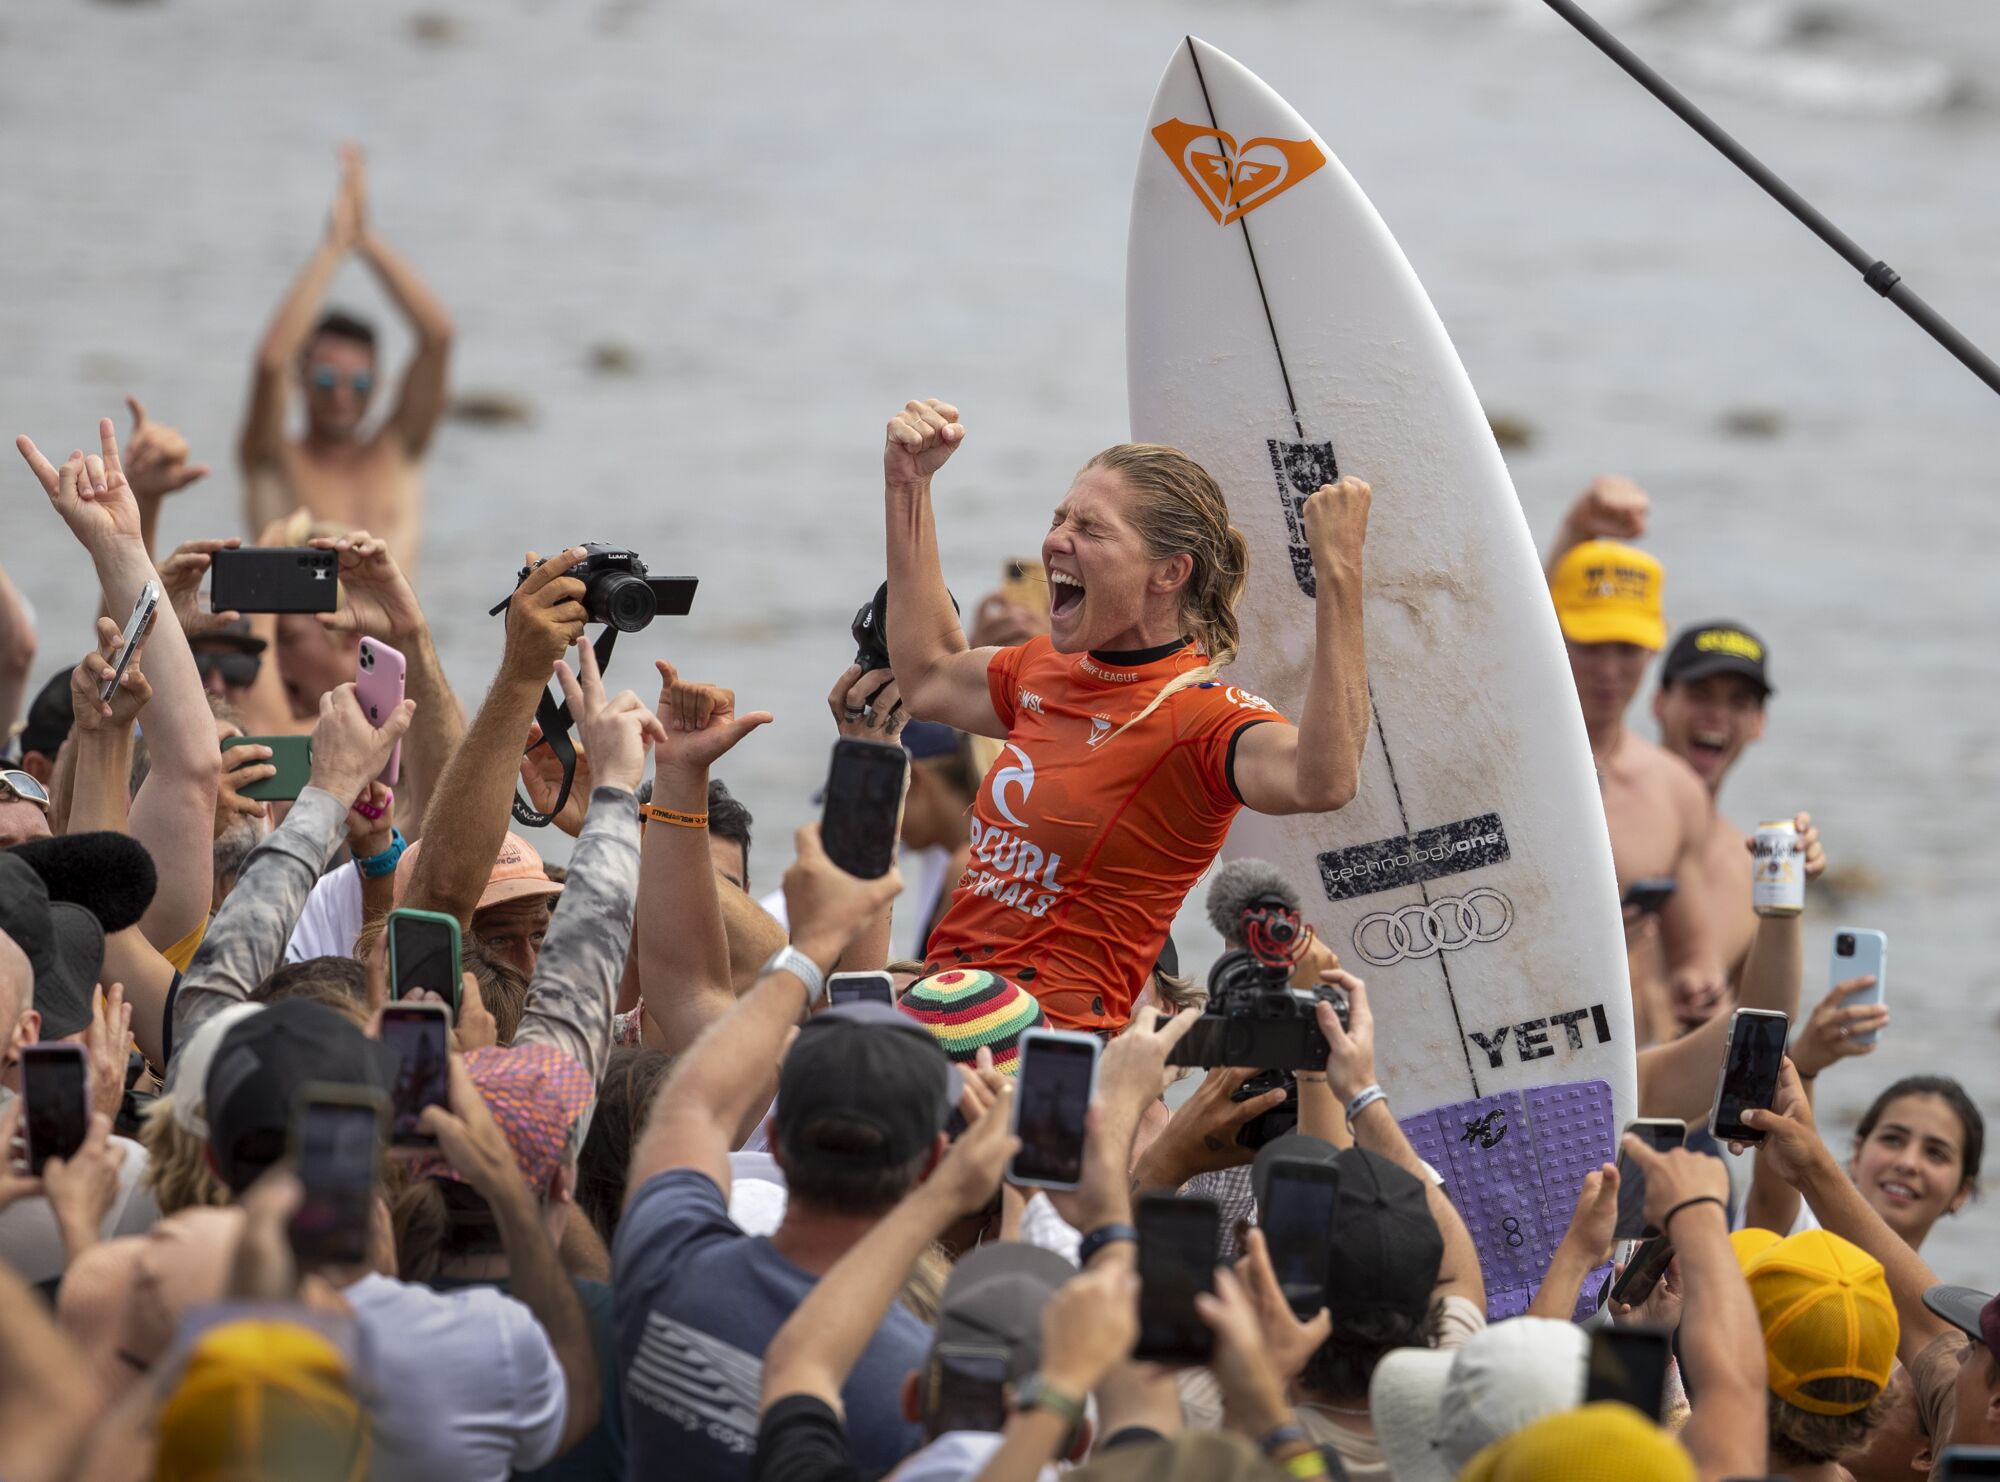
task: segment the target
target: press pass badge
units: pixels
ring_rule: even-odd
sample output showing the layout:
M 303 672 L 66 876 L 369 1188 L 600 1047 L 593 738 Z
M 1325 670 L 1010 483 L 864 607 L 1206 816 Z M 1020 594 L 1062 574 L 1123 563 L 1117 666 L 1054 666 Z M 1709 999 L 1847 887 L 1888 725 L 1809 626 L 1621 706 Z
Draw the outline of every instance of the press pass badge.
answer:
M 1761 822 L 1753 835 L 1753 908 L 1757 914 L 1765 916 L 1793 916 L 1802 913 L 1805 891 L 1805 843 L 1791 820 Z

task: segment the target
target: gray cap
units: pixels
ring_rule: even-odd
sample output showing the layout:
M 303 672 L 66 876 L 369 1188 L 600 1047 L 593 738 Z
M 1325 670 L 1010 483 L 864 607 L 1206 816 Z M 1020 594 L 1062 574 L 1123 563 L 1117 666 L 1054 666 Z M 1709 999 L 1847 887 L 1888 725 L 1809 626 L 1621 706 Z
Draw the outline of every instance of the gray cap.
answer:
M 1012 1384 L 1037 1371 L 1041 1364 L 1041 1319 L 1044 1308 L 1059 1288 L 1078 1273 L 1068 1260 L 1050 1251 L 1013 1241 L 983 1245 L 966 1254 L 955 1266 L 942 1294 L 933 1345 L 992 1347 L 1006 1352 L 1006 1378 Z

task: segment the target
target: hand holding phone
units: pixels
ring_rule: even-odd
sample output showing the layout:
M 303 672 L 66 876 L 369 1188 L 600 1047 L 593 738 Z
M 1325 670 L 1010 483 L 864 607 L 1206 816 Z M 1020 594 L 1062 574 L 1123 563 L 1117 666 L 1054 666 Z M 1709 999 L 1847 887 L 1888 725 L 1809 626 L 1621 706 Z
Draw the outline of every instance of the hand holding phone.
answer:
M 304 1192 L 289 1227 L 294 1252 L 302 1271 L 328 1265 L 361 1263 L 368 1255 L 370 1219 L 378 1176 L 387 1102 L 378 1091 L 347 1084 L 308 1084 L 300 1089 L 291 1124 L 292 1157 Z
M 1617 1216 L 1614 1238 L 1620 1240 L 1649 1239 L 1661 1233 L 1644 1220 L 1646 1181 L 1644 1168 L 1621 1148 L 1617 1161 L 1619 1176 Z M 1687 1134 L 1686 1123 L 1680 1119 L 1642 1118 L 1627 1124 L 1625 1133 L 1638 1138 L 1655 1152 L 1663 1152 L 1684 1146 Z
M 456 919 L 443 913 L 399 908 L 389 913 L 387 931 L 392 999 L 399 1001 L 415 990 L 428 990 L 449 1006 L 454 1020 L 459 1012 L 462 992 L 461 929 Z
M 1302 1321 L 1310 1321 L 1326 1304 L 1326 1291 L 1334 1245 L 1334 1213 L 1340 1185 L 1339 1170 L 1331 1163 L 1306 1159 L 1279 1159 L 1270 1164 L 1258 1220 L 1276 1280 L 1291 1310 Z
M 357 656 L 356 698 L 371 724 L 379 730 L 402 703 L 405 689 L 406 660 L 401 652 L 372 638 L 362 638 Z M 400 744 L 398 740 L 377 780 L 392 787 L 398 779 L 400 768 Z
M 1710 1119 L 1710 1131 L 1720 1141 L 1748 1144 L 1762 1143 L 1764 1134 L 1742 1122 L 1744 1110 L 1767 1110 L 1772 1106 L 1779 1080 L 1790 1022 L 1787 1015 L 1773 1011 L 1740 1008 L 1733 1015 Z
M 430 1105 L 448 1106 L 449 1054 L 449 1012 L 443 1003 L 401 1002 L 387 1005 L 382 1009 L 381 1040 L 398 1053 L 398 1067 L 390 1102 L 390 1142 L 399 1146 L 435 1146 L 436 1137 L 421 1130 L 422 1111 Z
M 1592 1331 L 1584 1403 L 1611 1399 L 1631 1406 L 1658 1423 L 1663 1417 L 1665 1390 L 1671 1356 L 1671 1333 L 1661 1328 L 1601 1325 Z
M 1018 1185 L 1071 1190 L 1081 1183 L 1085 1138 L 1085 1118 L 1095 1085 L 1102 1043 L 1093 1035 L 1040 1029 L 1024 1031 L 1019 1040 L 1020 1070 L 1012 1111 L 1012 1132 L 1021 1142 L 1008 1167 L 1007 1180 Z
M 88 1132 L 90 1114 L 89 1069 L 84 1047 L 71 1043 L 26 1044 L 20 1051 L 22 1117 L 19 1126 L 24 1145 L 26 1169 L 30 1177 L 39 1177 L 50 1158 L 71 1159 L 82 1146 Z
M 879 879 L 893 867 L 909 766 L 908 755 L 901 746 L 842 737 L 834 745 L 826 788 L 821 833 L 822 846 L 831 862 L 851 875 L 864 879 Z
M 1219 1208 L 1214 1200 L 1150 1193 L 1140 1198 L 1137 1209 L 1140 1333 L 1133 1357 L 1173 1365 L 1195 1365 L 1207 1363 L 1213 1350 L 1213 1332 L 1202 1319 L 1195 1304 L 1196 1295 L 1213 1291 L 1215 1269 L 1219 1256 Z
M 111 671 L 101 684 L 99 696 L 101 702 L 109 704 L 133 661 L 139 647 L 154 622 L 162 595 L 159 582 L 149 579 L 143 586 L 121 635 L 119 646 L 111 661 Z
M 1829 978 L 1830 989 L 1858 977 L 1873 976 L 1874 984 L 1846 994 L 1842 1008 L 1853 1009 L 1881 1006 L 1885 1001 L 1887 979 L 1886 968 L 1887 941 L 1885 932 L 1871 929 L 1843 927 L 1835 931 Z M 1879 1041 L 1879 1026 L 1853 1029 L 1845 1035 L 1854 1045 L 1872 1047 Z
M 334 612 L 338 605 L 338 552 L 307 547 L 289 548 L 220 548 L 211 555 L 211 609 L 217 612 L 260 613 L 297 613 Z
M 231 737 L 221 741 L 221 750 L 226 753 L 238 747 L 257 746 L 269 749 L 268 763 L 274 770 L 271 776 L 234 788 L 237 796 L 259 802 L 295 800 L 311 780 L 311 736 L 289 735 Z

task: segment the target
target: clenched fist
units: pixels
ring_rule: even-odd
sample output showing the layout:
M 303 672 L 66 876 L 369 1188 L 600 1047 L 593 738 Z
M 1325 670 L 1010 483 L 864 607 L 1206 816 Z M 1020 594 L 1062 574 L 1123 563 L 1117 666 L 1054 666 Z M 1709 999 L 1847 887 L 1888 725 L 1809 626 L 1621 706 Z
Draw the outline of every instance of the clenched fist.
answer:
M 947 461 L 966 435 L 955 406 L 933 399 L 911 402 L 888 422 L 884 454 L 885 480 L 892 488 L 925 484 Z
M 1568 517 L 1579 539 L 1637 540 L 1645 535 L 1650 511 L 1650 497 L 1635 481 L 1620 475 L 1600 475 L 1579 495 Z
M 1322 486 L 1304 502 L 1303 513 L 1306 536 L 1317 566 L 1348 574 L 1359 570 L 1372 496 L 1371 486 L 1356 477 L 1344 476 L 1336 483 Z

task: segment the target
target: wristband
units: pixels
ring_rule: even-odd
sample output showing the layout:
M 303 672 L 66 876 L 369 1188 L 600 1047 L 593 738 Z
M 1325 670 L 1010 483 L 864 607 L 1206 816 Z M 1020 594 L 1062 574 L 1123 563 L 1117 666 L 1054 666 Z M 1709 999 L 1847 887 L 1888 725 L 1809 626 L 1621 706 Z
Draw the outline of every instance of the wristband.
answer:
M 1728 1215 L 1728 1204 L 1719 1196 L 1698 1196 L 1683 1201 L 1670 1208 L 1659 1221 L 1659 1227 L 1662 1233 L 1666 1233 L 1673 1217 L 1687 1208 L 1702 1204 L 1713 1204 L 1723 1210 L 1726 1220 Z
M 1040 1409 L 1048 1411 L 1064 1421 L 1072 1437 L 1085 1417 L 1085 1401 L 1047 1384 L 1039 1372 L 1026 1377 L 1016 1390 L 1016 1409 L 1024 1411 Z
M 399 862 L 407 847 L 406 841 L 399 830 L 392 826 L 392 838 L 389 846 L 378 854 L 364 858 L 356 858 L 353 863 L 364 878 L 378 878 L 395 873 Z
M 1378 1101 L 1386 1101 L 1387 1097 L 1386 1093 L 1379 1084 L 1373 1084 L 1358 1093 L 1345 1105 L 1345 1116 L 1348 1123 L 1352 1125 L 1360 1113 Z
M 1078 1267 L 1087 1267 L 1092 1258 L 1107 1245 L 1120 1242 L 1137 1242 L 1138 1233 L 1135 1227 L 1129 1224 L 1112 1222 L 1097 1227 L 1085 1235 L 1080 1242 L 1078 1253 Z
M 826 984 L 824 975 L 812 959 L 788 942 L 773 953 L 760 970 L 759 977 L 779 971 L 789 972 L 803 983 L 807 991 L 808 1007 L 816 1005 L 825 993 Z
M 1286 1474 L 1300 1482 L 1312 1482 L 1328 1476 L 1325 1460 L 1320 1451 L 1316 1448 L 1292 1456 L 1281 1464 Z
M 1286 1421 L 1274 1427 L 1259 1438 L 1257 1443 L 1259 1451 L 1267 1457 L 1286 1446 L 1300 1444 L 1310 1444 L 1310 1438 L 1304 1429 L 1293 1421 Z
M 691 813 L 650 804 L 641 805 L 641 819 L 692 829 L 706 829 L 709 821 L 709 812 Z

